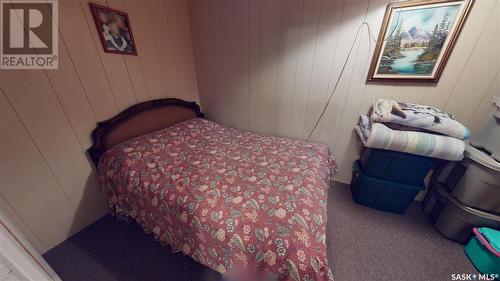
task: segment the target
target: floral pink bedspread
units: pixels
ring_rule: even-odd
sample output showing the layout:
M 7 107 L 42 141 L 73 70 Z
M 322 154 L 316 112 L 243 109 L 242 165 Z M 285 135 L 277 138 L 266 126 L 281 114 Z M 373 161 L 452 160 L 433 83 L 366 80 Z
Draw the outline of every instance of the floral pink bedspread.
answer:
M 204 119 L 193 119 L 162 130 L 133 139 L 116 146 L 105 153 L 99 163 L 99 176 L 104 195 L 116 213 L 132 217 L 147 231 L 152 231 L 157 239 L 203 264 L 224 274 L 237 270 L 261 276 L 263 280 L 333 280 L 327 262 L 325 236 L 327 214 L 326 210 L 327 192 L 335 163 L 326 146 L 287 138 L 267 136 L 226 127 Z

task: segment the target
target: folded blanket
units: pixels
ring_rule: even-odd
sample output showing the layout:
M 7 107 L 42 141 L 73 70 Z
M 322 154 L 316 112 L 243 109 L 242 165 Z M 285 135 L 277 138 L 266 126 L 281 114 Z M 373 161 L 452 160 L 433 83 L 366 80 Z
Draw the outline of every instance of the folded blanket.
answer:
M 444 135 L 443 134 L 435 132 L 430 131 L 425 129 L 414 127 L 409 126 L 396 123 L 393 123 L 388 122 L 384 123 L 381 123 L 388 127 L 394 130 L 405 131 L 411 131 L 428 133 L 440 135 Z
M 457 161 L 462 159 L 464 154 L 465 146 L 464 142 L 455 138 L 414 131 L 401 131 L 393 130 L 380 123 L 372 123 L 371 126 L 354 126 L 363 143 L 367 147 L 391 150 L 409 153 L 452 161 Z
M 464 126 L 453 118 L 451 114 L 442 111 L 434 107 L 407 103 L 397 102 L 393 100 L 385 99 L 378 99 L 374 104 L 371 116 L 371 120 L 375 122 L 387 122 L 400 124 L 439 133 L 460 139 L 468 139 L 470 135 L 470 131 Z
M 371 122 L 367 116 L 365 115 L 361 115 L 359 118 L 358 125 L 360 129 L 360 133 L 361 132 L 364 139 L 367 140 L 370 134 L 371 130 Z

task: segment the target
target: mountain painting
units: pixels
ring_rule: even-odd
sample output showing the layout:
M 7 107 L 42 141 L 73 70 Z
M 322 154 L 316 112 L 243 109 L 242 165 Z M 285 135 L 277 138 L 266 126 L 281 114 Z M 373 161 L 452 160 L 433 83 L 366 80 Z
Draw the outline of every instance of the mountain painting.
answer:
M 389 4 L 388 11 L 382 29 L 375 55 L 376 61 L 372 63 L 371 75 L 368 80 L 385 79 L 430 80 L 437 81 L 439 75 L 452 47 L 465 18 L 466 13 L 470 7 L 471 1 L 433 1 L 413 3 L 408 4 Z

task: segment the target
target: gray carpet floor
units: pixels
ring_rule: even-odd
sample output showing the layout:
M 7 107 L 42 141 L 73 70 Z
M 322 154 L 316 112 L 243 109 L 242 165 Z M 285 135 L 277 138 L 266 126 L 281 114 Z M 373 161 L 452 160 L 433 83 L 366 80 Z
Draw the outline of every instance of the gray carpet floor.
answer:
M 431 220 L 423 213 L 419 202 L 414 202 L 404 216 L 380 211 L 355 204 L 351 198 L 349 187 L 336 182 L 330 190 L 328 206 L 328 221 L 327 232 L 328 258 L 336 280 L 341 281 L 362 280 L 366 281 L 451 280 L 451 273 L 470 273 L 475 271 L 463 251 L 463 245 L 445 239 L 433 228 Z M 104 280 L 108 281 L 149 280 L 175 281 L 184 280 L 202 281 L 223 280 L 220 275 L 183 255 L 171 253 L 169 248 L 160 246 L 151 235 L 145 235 L 136 224 L 118 221 L 108 215 L 43 255 L 44 257 L 63 280 Z

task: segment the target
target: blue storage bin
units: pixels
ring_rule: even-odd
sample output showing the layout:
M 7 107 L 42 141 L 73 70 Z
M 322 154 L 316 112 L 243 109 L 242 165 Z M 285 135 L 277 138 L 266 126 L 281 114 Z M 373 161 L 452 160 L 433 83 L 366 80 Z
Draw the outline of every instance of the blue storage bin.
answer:
M 353 168 L 353 177 L 351 183 L 351 190 L 353 199 L 356 203 L 368 206 L 377 209 L 402 214 L 406 211 L 409 206 L 413 201 L 416 195 L 426 187 L 423 184 L 419 185 L 409 185 L 391 181 L 371 177 L 365 174 L 360 165 L 359 161 L 356 161 Z
M 365 148 L 363 150 L 360 161 L 361 167 L 366 175 L 372 177 L 409 185 L 423 185 L 423 180 L 430 170 L 436 163 L 437 159 L 423 156 L 395 151 L 371 148 Z

